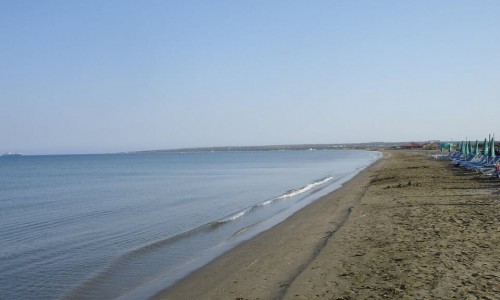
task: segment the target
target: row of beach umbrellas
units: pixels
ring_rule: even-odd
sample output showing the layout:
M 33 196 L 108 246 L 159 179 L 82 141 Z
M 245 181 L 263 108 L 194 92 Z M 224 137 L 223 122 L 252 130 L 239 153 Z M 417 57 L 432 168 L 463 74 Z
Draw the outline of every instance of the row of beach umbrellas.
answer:
M 476 139 L 475 146 L 469 141 L 463 141 L 457 144 L 456 150 L 466 155 L 470 155 L 472 154 L 477 155 L 481 154 L 485 156 L 495 157 L 495 140 L 493 136 L 489 140 L 485 137 L 483 144 L 482 150 L 480 153 L 479 141 Z M 448 147 L 449 153 L 453 151 L 454 143 L 441 144 L 441 150 Z

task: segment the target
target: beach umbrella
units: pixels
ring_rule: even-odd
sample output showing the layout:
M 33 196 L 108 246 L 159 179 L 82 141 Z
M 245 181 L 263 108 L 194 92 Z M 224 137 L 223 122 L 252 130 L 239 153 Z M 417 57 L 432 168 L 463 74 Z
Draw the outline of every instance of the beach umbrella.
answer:
M 484 140 L 483 146 L 483 150 L 482 154 L 485 156 L 488 156 L 488 143 L 486 137 Z
M 490 155 L 491 157 L 495 157 L 495 144 L 494 137 L 492 137 L 490 147 Z
M 478 140 L 476 140 L 475 151 L 475 155 L 479 155 L 479 144 Z
M 453 144 L 454 143 L 449 143 L 449 152 L 452 152 Z
M 471 155 L 472 153 L 472 145 L 470 140 L 468 143 L 468 154 Z

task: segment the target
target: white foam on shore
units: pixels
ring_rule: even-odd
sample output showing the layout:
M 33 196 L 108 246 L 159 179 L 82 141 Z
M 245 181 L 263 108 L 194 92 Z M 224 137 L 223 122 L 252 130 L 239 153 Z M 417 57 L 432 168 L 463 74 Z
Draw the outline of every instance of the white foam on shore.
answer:
M 328 177 L 326 178 L 321 180 L 307 185 L 299 189 L 292 190 L 283 195 L 280 196 L 275 199 L 283 199 L 293 197 L 304 193 L 314 188 L 315 187 L 323 184 L 334 179 L 333 177 Z
M 334 179 L 335 178 L 330 176 L 312 183 L 300 188 L 291 190 L 282 195 L 253 205 L 240 211 L 223 218 L 217 221 L 216 223 L 224 223 L 228 222 L 233 221 L 242 217 L 249 212 L 258 207 L 265 206 L 271 204 L 275 201 L 294 197 L 305 193 L 321 185 L 325 184 Z

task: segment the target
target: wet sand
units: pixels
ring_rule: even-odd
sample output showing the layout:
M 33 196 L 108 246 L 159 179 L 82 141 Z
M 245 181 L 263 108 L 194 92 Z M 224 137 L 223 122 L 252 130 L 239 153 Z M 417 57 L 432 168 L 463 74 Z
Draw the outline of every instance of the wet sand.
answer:
M 278 225 L 235 248 L 153 298 L 156 299 L 454 299 L 499 299 L 500 291 L 500 180 L 487 179 L 452 168 L 447 162 L 430 160 L 423 152 L 395 151 L 385 153 L 385 157 L 348 182 L 340 189 L 314 202 Z

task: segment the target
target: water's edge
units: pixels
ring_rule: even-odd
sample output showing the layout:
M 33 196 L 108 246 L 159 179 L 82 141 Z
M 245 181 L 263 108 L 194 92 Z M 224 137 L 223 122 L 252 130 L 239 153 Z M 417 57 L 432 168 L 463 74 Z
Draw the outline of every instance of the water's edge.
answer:
M 136 299 L 159 299 L 160 296 L 166 293 L 177 284 L 184 280 L 187 280 L 191 274 L 209 266 L 211 263 L 225 255 L 226 255 L 237 247 L 247 242 L 251 242 L 251 240 L 278 225 L 298 212 L 302 209 L 316 201 L 324 197 L 327 197 L 344 186 L 344 184 L 352 180 L 363 172 L 365 172 L 383 158 L 383 152 L 371 151 L 378 153 L 378 158 L 365 167 L 357 170 L 337 180 L 331 189 L 323 190 L 321 193 L 315 194 L 307 201 L 293 210 L 293 212 L 271 224 L 267 227 L 253 234 L 248 236 L 244 239 L 242 239 L 223 252 L 216 255 L 211 256 L 211 260 L 206 260 L 204 264 L 190 270 L 176 280 L 160 288 L 156 285 L 156 293 L 152 289 L 145 294 L 146 291 L 134 291 L 117 299 L 123 300 Z

